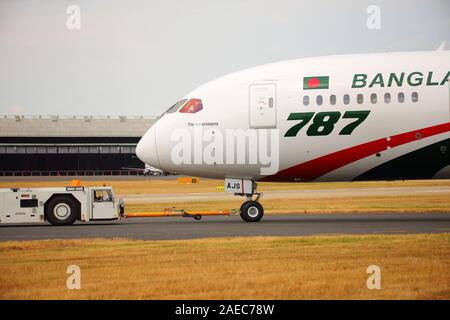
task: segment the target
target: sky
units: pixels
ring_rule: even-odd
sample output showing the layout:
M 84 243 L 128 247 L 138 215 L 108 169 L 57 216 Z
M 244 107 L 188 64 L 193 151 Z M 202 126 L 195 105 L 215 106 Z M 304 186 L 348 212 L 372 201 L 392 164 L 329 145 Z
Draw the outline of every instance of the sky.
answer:
M 0 115 L 38 115 L 151 116 L 160 114 L 197 86 L 228 73 L 271 62 L 305 57 L 353 53 L 428 50 L 435 50 L 443 41 L 447 41 L 446 49 L 450 48 L 450 0 L 390 0 L 386 1 L 364 0 L 308 0 L 117 0 L 0 0 Z M 369 9 L 374 4 L 379 10 L 379 16 Z M 74 4 L 79 10 L 79 15 L 72 11 Z

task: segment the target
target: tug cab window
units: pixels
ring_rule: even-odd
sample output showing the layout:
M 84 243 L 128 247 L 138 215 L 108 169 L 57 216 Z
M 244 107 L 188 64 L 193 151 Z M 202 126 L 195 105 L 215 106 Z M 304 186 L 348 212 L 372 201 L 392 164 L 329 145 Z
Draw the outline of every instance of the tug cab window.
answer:
M 94 191 L 94 202 L 111 202 L 112 200 L 112 195 L 110 191 L 106 190 L 98 190 Z

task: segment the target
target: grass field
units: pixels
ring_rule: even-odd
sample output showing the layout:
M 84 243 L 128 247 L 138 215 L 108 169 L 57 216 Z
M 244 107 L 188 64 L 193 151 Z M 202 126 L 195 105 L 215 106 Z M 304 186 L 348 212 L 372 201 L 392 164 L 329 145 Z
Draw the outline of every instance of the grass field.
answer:
M 213 239 L 169 241 L 135 241 L 124 239 L 109 240 L 101 239 L 32 241 L 0 243 L 0 299 L 247 299 L 400 299 L 450 299 L 450 234 L 427 235 L 393 235 L 290 237 L 217 238 Z M 418 212 L 450 212 L 450 198 L 446 188 L 450 188 L 450 180 L 432 181 L 359 182 L 347 183 L 260 183 L 257 188 L 267 194 L 261 199 L 267 213 Z M 155 195 L 159 200 L 163 195 L 174 194 L 172 202 L 127 202 L 127 211 L 132 212 L 160 210 L 167 207 L 207 210 L 239 207 L 244 199 L 231 196 L 227 199 L 177 200 L 180 195 L 202 193 L 218 195 L 217 186 L 224 182 L 217 180 L 202 180 L 197 184 L 181 184 L 174 180 L 151 179 L 134 181 L 107 181 L 119 196 L 142 195 Z M 279 193 L 275 196 L 271 191 L 298 190 L 329 190 L 378 189 L 382 188 L 413 188 L 424 189 L 443 188 L 444 192 L 426 192 L 419 194 L 389 192 L 364 194 L 331 192 L 324 196 L 314 193 Z M 382 290 L 370 290 L 366 288 L 367 266 L 376 264 L 381 268 Z M 66 186 L 69 182 L 59 181 L 37 182 L 0 182 L 0 188 Z M 81 269 L 81 290 L 67 290 L 66 285 L 68 265 L 78 265 Z M 103 180 L 83 182 L 87 186 L 103 185 Z
M 91 239 L 87 240 L 61 240 L 0 243 L 0 299 L 7 299 L 169 299 L 347 299 L 450 299 L 450 234 L 432 235 L 399 235 L 283 237 L 226 238 L 176 241 L 144 241 Z M 81 290 L 70 290 L 66 289 L 66 267 L 74 264 L 81 268 Z M 381 268 L 381 290 L 370 290 L 366 288 L 367 266 L 376 264 Z
M 450 200 L 449 193 L 426 193 L 419 195 L 411 195 L 406 192 L 402 195 L 385 193 L 374 196 L 337 195 L 325 197 L 314 197 L 295 194 L 270 198 L 268 194 L 261 199 L 267 213 L 294 213 L 298 214 L 307 213 L 356 213 L 363 212 L 367 213 L 388 212 L 450 212 Z M 174 194 L 173 199 L 169 202 L 159 202 L 135 203 L 127 200 L 126 207 L 127 212 L 157 211 L 174 206 L 179 209 L 208 210 L 238 209 L 243 202 L 243 198 L 230 196 L 221 200 L 178 200 L 176 194 L 210 193 L 215 195 L 223 192 L 217 190 L 217 186 L 222 185 L 224 181 L 218 180 L 202 180 L 197 184 L 182 184 L 174 180 L 149 179 L 145 180 L 129 181 L 124 180 L 116 181 L 107 181 L 106 185 L 111 185 L 119 196 L 135 195 Z M 425 180 L 423 181 L 393 181 L 371 182 L 308 183 L 258 183 L 258 190 L 264 192 L 290 190 L 327 190 L 360 189 L 395 188 L 427 188 L 442 187 L 450 189 L 450 180 Z M 18 182 L 0 182 L 0 188 L 23 187 L 33 187 L 66 186 L 71 182 L 58 181 Z M 85 181 L 82 185 L 91 186 L 102 185 L 104 181 Z
M 199 183 L 191 184 L 186 184 L 180 183 L 175 180 L 156 179 L 138 180 L 111 180 L 103 181 L 99 176 L 98 180 L 81 181 L 83 186 L 97 186 L 105 184 L 114 188 L 115 192 L 119 195 L 146 194 L 164 194 L 169 193 L 173 194 L 182 193 L 202 193 L 206 192 L 219 193 L 223 192 L 217 190 L 217 186 L 223 185 L 223 180 L 201 179 Z M 319 183 L 315 182 L 307 183 L 276 183 L 262 182 L 258 183 L 258 191 L 295 190 L 314 190 L 337 189 L 383 188 L 420 187 L 450 187 L 450 180 L 411 180 L 407 181 L 390 181 L 346 182 L 323 182 Z M 46 181 L 44 176 L 42 181 L 0 181 L 0 188 L 27 187 L 31 188 L 42 187 L 60 187 L 69 185 L 71 181 Z

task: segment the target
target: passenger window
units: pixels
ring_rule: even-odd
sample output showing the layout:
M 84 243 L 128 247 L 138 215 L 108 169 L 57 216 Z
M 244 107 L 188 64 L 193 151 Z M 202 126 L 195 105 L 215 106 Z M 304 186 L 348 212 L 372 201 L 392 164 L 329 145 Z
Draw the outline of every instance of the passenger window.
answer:
M 358 104 L 362 104 L 364 99 L 363 96 L 363 94 L 358 94 L 357 97 L 357 102 Z
M 346 106 L 347 105 L 350 103 L 350 96 L 347 94 L 346 93 L 343 97 L 343 102 Z
M 417 101 L 418 103 L 418 94 L 417 92 L 413 92 L 411 96 L 412 102 L 416 103 Z
M 374 92 L 372 95 L 371 93 L 370 100 L 372 104 L 376 104 L 377 102 L 377 96 Z
M 403 103 L 405 98 L 404 97 L 404 93 L 400 92 L 399 94 L 398 92 L 398 101 L 399 103 Z
M 318 106 L 322 105 L 323 99 L 322 95 L 318 95 L 316 98 L 316 101 L 317 105 L 320 105 Z
M 309 104 L 309 96 L 303 96 L 303 104 L 304 106 L 308 106 Z
M 335 105 L 336 103 L 336 95 L 331 95 L 330 98 L 330 103 L 331 105 Z
M 384 96 L 384 102 L 386 103 L 390 103 L 391 101 L 391 97 L 390 93 L 385 93 Z

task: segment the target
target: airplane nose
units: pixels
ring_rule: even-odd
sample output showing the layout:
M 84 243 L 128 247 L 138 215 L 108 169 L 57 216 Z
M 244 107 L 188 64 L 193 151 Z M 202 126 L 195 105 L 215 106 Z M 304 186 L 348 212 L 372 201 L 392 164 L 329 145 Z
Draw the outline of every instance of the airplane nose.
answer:
M 156 125 L 153 125 L 144 135 L 140 140 L 136 148 L 136 154 L 139 159 L 143 162 L 157 168 L 161 169 L 157 150 L 156 139 Z

